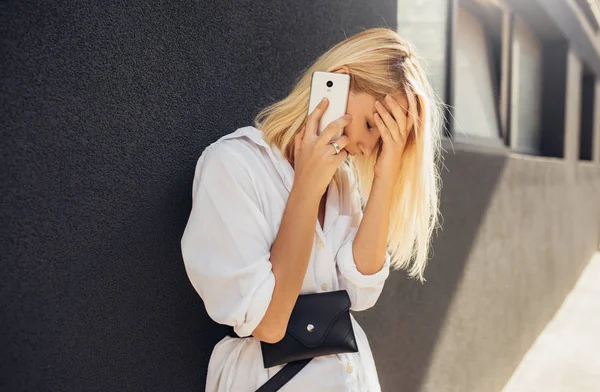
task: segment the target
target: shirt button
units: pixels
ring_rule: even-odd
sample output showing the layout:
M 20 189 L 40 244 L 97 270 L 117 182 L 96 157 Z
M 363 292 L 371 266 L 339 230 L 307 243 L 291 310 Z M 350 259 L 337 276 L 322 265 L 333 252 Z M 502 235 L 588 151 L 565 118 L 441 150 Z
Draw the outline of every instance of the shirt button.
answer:
M 319 247 L 324 248 L 325 246 L 324 242 L 320 239 L 319 238 L 318 243 Z
M 321 285 L 321 289 L 324 291 L 326 291 L 328 287 L 329 286 L 325 283 L 322 283 Z
M 346 369 L 348 373 L 352 373 L 353 369 L 352 365 L 349 363 L 348 362 Z

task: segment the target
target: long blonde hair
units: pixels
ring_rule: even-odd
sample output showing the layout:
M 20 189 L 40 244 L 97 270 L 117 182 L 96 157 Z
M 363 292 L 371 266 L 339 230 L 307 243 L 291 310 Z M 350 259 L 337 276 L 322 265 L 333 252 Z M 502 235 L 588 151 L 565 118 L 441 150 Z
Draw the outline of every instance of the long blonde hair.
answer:
M 401 174 L 397 180 L 392 205 L 388 241 L 388 251 L 391 257 L 391 264 L 394 269 L 407 269 L 410 277 L 425 281 L 423 275 L 428 259 L 431 237 L 438 224 L 440 179 L 438 170 L 442 116 L 440 100 L 433 91 L 419 62 L 413 46 L 402 39 L 395 30 L 379 27 L 365 30 L 337 44 L 317 59 L 312 66 L 305 70 L 288 96 L 260 111 L 255 118 L 255 127 L 263 131 L 263 137 L 269 145 L 276 145 L 287 160 L 293 161 L 294 137 L 306 121 L 312 72 L 317 71 L 331 72 L 342 66 L 348 67 L 351 77 L 351 91 L 356 94 L 365 92 L 382 101 L 386 94 L 406 96 L 414 121 L 413 131 L 409 135 L 402 158 Z M 346 159 L 346 173 L 355 175 L 363 212 L 366 204 L 373 180 L 375 162 L 381 150 L 381 140 L 377 151 L 369 157 L 358 155 Z M 339 169 L 333 179 L 342 175 Z

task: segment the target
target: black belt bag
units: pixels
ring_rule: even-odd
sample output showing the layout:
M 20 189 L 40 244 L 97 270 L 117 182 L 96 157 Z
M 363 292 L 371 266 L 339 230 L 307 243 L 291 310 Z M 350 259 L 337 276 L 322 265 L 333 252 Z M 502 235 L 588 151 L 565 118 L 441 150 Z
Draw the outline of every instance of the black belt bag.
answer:
M 266 383 L 259 388 L 257 392 L 277 391 L 315 357 L 334 354 L 358 352 L 358 350 L 349 312 L 350 306 L 350 299 L 346 290 L 300 295 L 292 311 L 285 336 L 281 341 L 273 344 L 260 341 L 264 367 L 268 368 L 287 363 L 281 370 Z M 238 336 L 233 333 L 231 328 L 230 336 Z

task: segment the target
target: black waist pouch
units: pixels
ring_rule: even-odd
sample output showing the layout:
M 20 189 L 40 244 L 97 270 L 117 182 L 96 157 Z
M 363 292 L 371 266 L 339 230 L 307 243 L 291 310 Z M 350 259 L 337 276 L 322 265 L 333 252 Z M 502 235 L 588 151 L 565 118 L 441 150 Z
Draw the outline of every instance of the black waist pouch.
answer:
M 281 364 L 308 359 L 320 356 L 344 353 L 358 352 L 358 350 L 349 312 L 351 302 L 346 289 L 323 293 L 305 294 L 299 296 L 293 309 L 284 338 L 279 342 L 272 344 L 260 341 L 264 367 L 269 368 Z

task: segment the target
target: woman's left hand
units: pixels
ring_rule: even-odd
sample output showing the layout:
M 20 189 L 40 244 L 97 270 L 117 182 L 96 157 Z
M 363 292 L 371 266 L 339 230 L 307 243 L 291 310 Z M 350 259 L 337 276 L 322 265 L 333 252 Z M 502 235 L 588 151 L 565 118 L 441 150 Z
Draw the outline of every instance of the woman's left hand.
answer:
M 406 142 L 413 125 L 413 119 L 408 108 L 404 108 L 393 98 L 389 94 L 385 98 L 385 107 L 381 102 L 377 101 L 375 105 L 377 112 L 374 116 L 375 124 L 380 133 L 383 142 L 380 155 L 377 160 L 374 170 L 374 177 L 394 181 L 399 177 L 402 158 Z

